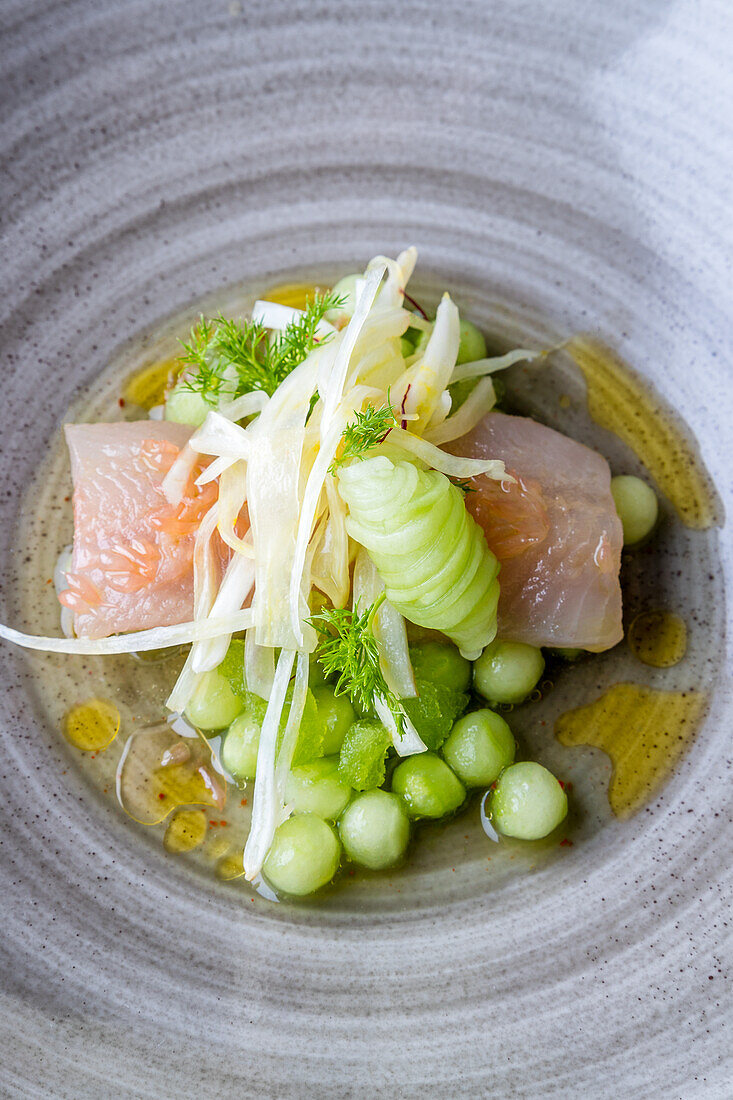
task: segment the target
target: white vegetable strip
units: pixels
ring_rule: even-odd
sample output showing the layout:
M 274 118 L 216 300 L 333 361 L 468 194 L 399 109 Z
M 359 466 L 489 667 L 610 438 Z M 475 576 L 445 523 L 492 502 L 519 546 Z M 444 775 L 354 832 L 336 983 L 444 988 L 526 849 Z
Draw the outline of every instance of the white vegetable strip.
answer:
M 449 476 L 470 477 L 485 474 L 494 479 L 513 483 L 514 479 L 506 473 L 504 463 L 499 460 L 486 460 L 465 458 L 451 455 L 441 450 L 428 441 L 396 426 L 390 433 L 387 443 L 408 451 L 431 467 Z
M 274 650 L 270 647 L 257 645 L 255 628 L 249 628 L 245 635 L 245 679 L 248 690 L 264 699 L 269 698 L 272 688 L 275 673 Z
M 209 618 L 222 617 L 231 612 L 239 610 L 252 590 L 254 583 L 255 567 L 252 559 L 236 553 L 229 564 L 210 613 Z M 232 635 L 223 635 L 210 641 L 197 643 L 192 650 L 192 670 L 199 673 L 215 669 L 225 657 Z
M 420 416 L 419 427 L 424 428 L 430 421 L 441 397 L 451 378 L 456 362 L 460 339 L 459 312 L 448 294 L 444 294 L 437 311 L 435 324 L 422 359 L 410 372 L 413 376 L 409 378 L 410 388 L 406 393 L 404 405 L 406 413 L 417 412 Z
M 161 483 L 161 488 L 168 502 L 172 505 L 178 505 L 182 500 L 186 485 L 198 459 L 198 455 L 187 442 L 179 453 L 170 469 Z
M 330 598 L 335 607 L 344 607 L 348 600 L 350 584 L 349 567 L 349 541 L 346 529 L 346 509 L 336 489 L 333 478 L 328 477 L 325 484 L 328 512 L 322 539 L 314 554 L 312 569 L 313 583 Z
M 272 330 L 282 331 L 295 322 L 305 316 L 305 311 L 266 300 L 256 300 L 252 312 L 252 321 L 261 324 L 266 328 Z M 316 335 L 322 337 L 336 332 L 336 328 L 323 318 L 318 324 L 315 330 Z
M 228 403 L 221 405 L 218 410 L 221 415 L 232 421 L 237 421 L 260 412 L 265 408 L 269 400 L 268 396 L 264 391 L 256 390 L 245 394 Z
M 468 433 L 493 407 L 496 401 L 493 383 L 490 377 L 484 377 L 478 381 L 476 386 L 455 414 L 442 422 L 441 424 L 426 431 L 424 439 L 437 446 L 459 438 Z
M 471 379 L 503 370 L 520 361 L 531 361 L 541 357 L 545 353 L 523 349 L 516 349 L 502 356 L 482 359 L 456 365 L 450 378 L 450 384 L 467 379 Z
M 191 438 L 188 445 L 196 452 L 214 456 L 238 459 L 246 459 L 250 451 L 250 437 L 245 429 L 235 424 L 225 416 L 216 411 L 212 410 L 202 425 Z
M 490 840 L 498 843 L 499 837 L 492 824 L 486 812 L 485 806 L 488 797 L 491 792 L 487 790 L 482 798 L 480 806 L 480 817 L 482 828 Z
M 385 599 L 373 620 L 373 633 L 380 650 L 380 664 L 388 687 L 400 698 L 413 697 L 417 694 L 413 670 L 411 665 L 404 617 Z M 360 547 L 354 568 L 352 606 L 360 606 L 362 611 L 373 603 L 384 591 L 384 585 L 372 560 L 364 548 Z
M 246 609 L 225 617 L 197 622 L 191 621 L 164 627 L 158 627 L 103 639 L 61 638 L 29 635 L 0 624 L 0 637 L 23 648 L 40 651 L 84 655 L 97 655 L 141 652 L 199 641 L 241 631 L 252 625 L 252 612 Z
M 324 405 L 321 427 L 322 439 L 329 429 L 337 408 L 343 397 L 344 385 L 351 359 L 358 337 L 373 303 L 384 274 L 385 266 L 381 264 L 366 277 L 364 288 L 354 313 L 342 335 L 341 341 L 337 351 L 323 397 Z
M 294 680 L 291 706 L 281 745 L 277 756 L 275 772 L 275 784 L 281 812 L 285 803 L 285 787 L 291 767 L 307 697 L 309 670 L 309 659 L 307 654 L 300 652 L 297 657 L 296 672 Z
M 166 706 L 169 710 L 182 713 L 188 705 L 195 692 L 201 676 L 193 671 L 191 652 L 189 654 L 170 695 L 166 701 Z
M 237 461 L 237 459 L 219 457 L 213 460 L 202 472 L 196 480 L 195 484 L 200 487 L 219 478 L 221 474 Z
M 376 713 L 380 720 L 390 732 L 395 750 L 402 757 L 426 751 L 427 747 L 419 736 L 414 726 L 405 714 L 402 719 L 404 729 L 401 731 L 389 707 L 382 698 L 376 696 L 374 704 Z
M 259 873 L 270 846 L 277 824 L 278 808 L 276 791 L 275 770 L 278 737 L 285 698 L 295 657 L 294 650 L 283 649 L 278 660 L 272 690 L 260 733 L 256 770 L 256 775 L 250 831 L 244 851 L 244 868 L 247 879 L 251 880 Z
M 236 534 L 236 526 L 246 501 L 247 486 L 246 475 L 246 464 L 238 461 L 221 473 L 219 485 L 219 495 L 217 505 L 217 527 L 222 540 L 236 553 L 254 559 L 254 548 L 251 541 L 245 541 Z

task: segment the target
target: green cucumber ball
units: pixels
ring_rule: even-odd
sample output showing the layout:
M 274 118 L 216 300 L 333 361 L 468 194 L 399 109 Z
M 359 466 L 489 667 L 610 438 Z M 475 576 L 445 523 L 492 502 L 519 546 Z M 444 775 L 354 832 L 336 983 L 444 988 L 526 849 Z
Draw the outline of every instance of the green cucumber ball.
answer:
M 339 823 L 339 832 L 345 852 L 353 861 L 373 870 L 384 869 L 393 866 L 403 858 L 409 841 L 410 827 L 404 804 L 397 795 L 380 789 L 375 789 L 358 795 L 346 808 Z
M 473 674 L 475 690 L 491 703 L 514 704 L 522 702 L 531 692 L 541 677 L 545 666 L 544 658 L 540 649 L 523 643 L 496 640 L 486 647 L 474 664 Z
M 437 754 L 426 752 L 408 757 L 397 766 L 392 777 L 392 790 L 404 800 L 410 818 L 440 818 L 455 812 L 465 800 L 466 793 L 463 785 L 448 765 Z
M 354 790 L 341 780 L 338 772 L 339 760 L 338 755 L 327 757 L 293 768 L 286 782 L 285 795 L 286 803 L 293 806 L 296 812 L 306 812 L 313 813 L 326 820 L 336 821 L 348 805 Z
M 239 782 L 255 779 L 261 724 L 257 717 L 250 710 L 246 710 L 233 721 L 224 737 L 221 750 L 221 761 L 225 770 Z
M 622 523 L 624 545 L 634 545 L 640 542 L 650 534 L 656 523 L 658 515 L 658 501 L 654 490 L 645 482 L 639 478 L 629 475 L 620 475 L 611 479 L 611 491 L 618 515 Z
M 510 728 L 504 719 L 492 710 L 483 709 L 465 715 L 456 722 L 441 750 L 444 759 L 464 784 L 468 787 L 488 786 L 496 780 L 504 769 L 513 763 L 516 749 L 515 741 Z
M 263 865 L 264 876 L 273 888 L 279 892 L 296 896 L 304 896 L 314 892 L 331 881 L 339 866 L 341 846 L 334 828 L 319 817 L 311 813 L 295 814 L 279 826 L 275 833 L 272 845 Z
M 432 682 L 459 692 L 469 691 L 471 682 L 471 663 L 462 656 L 455 645 L 436 641 L 427 641 L 410 646 L 410 657 L 414 673 L 416 678 Z
M 568 811 L 567 797 L 560 783 L 552 773 L 538 763 L 532 762 L 521 762 L 508 767 L 499 778 L 490 799 L 490 817 L 495 828 L 504 835 L 526 840 L 536 840 L 548 836 L 565 818 Z
M 218 730 L 229 726 L 244 709 L 244 704 L 240 696 L 235 693 L 227 679 L 214 670 L 204 674 L 186 709 L 186 716 L 192 724 L 202 730 Z
M 345 694 L 335 695 L 333 688 L 326 684 L 313 687 L 313 694 L 316 701 L 319 722 L 323 724 L 323 755 L 331 755 L 339 752 L 343 743 L 347 731 L 356 719 L 356 713 L 349 699 Z
M 478 328 L 471 322 L 467 320 L 460 320 L 459 325 L 460 335 L 459 348 L 456 363 L 460 364 L 486 358 L 487 350 L 485 338 Z

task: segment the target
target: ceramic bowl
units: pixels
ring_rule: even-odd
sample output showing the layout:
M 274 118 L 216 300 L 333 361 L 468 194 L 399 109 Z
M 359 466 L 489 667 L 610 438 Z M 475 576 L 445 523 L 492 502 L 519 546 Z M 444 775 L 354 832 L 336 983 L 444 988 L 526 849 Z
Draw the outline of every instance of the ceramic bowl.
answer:
M 719 519 L 731 498 L 731 121 L 733 16 L 724 4 L 661 0 L 617 4 L 494 0 L 228 3 L 7 0 L 2 9 L 3 331 L 0 539 L 3 620 L 38 629 L 51 613 L 45 575 L 30 603 L 19 601 L 16 579 L 38 547 L 24 544 L 24 496 L 67 413 L 100 375 L 207 294 L 348 269 L 413 242 L 420 248 L 423 293 L 453 287 L 462 307 L 502 341 L 561 341 L 583 331 L 611 348 L 650 387 L 659 406 L 682 416 L 717 491 Z M 525 708 L 516 721 L 538 755 L 572 772 L 581 788 L 574 847 L 493 867 L 473 809 L 458 835 L 434 832 L 410 870 L 334 891 L 318 905 L 274 905 L 167 854 L 97 787 L 50 717 L 55 668 L 3 648 L 0 868 L 3 901 L 1 1078 L 5 1095 L 45 1096 L 499 1097 L 727 1097 L 733 1075 L 726 1021 L 730 1016 L 731 699 L 724 649 L 731 553 L 724 526 L 689 530 L 662 494 L 662 525 L 646 571 L 628 566 L 632 598 L 682 610 L 690 633 L 687 656 L 674 670 L 654 671 L 654 684 L 704 692 L 707 716 L 671 777 L 627 821 L 613 818 L 606 795 L 612 764 L 600 750 L 563 749 L 551 734 L 561 711 L 590 701 L 617 679 L 644 679 L 625 647 L 558 679 L 544 706 L 544 732 Z M 513 398 L 525 410 L 600 447 L 618 472 L 642 470 L 634 451 L 589 418 L 581 376 L 560 356 L 549 380 L 515 373 Z M 59 508 L 50 507 L 45 539 L 56 548 Z

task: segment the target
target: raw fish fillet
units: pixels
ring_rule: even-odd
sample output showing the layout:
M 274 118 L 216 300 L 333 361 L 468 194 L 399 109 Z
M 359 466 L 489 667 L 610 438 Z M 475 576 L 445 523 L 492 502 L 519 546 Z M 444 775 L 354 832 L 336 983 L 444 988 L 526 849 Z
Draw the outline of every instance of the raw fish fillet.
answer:
M 199 491 L 190 477 L 182 503 L 171 507 L 161 489 L 162 480 L 191 434 L 191 428 L 178 424 L 148 420 L 140 422 L 65 426 L 73 480 L 74 536 L 72 565 L 67 577 L 68 589 L 60 594 L 61 602 L 73 611 L 75 634 L 96 639 L 110 634 L 179 623 L 193 618 L 193 552 L 195 533 L 201 518 L 217 497 L 213 484 Z
M 530 419 L 491 412 L 471 432 L 445 449 L 467 457 L 502 459 L 518 484 L 497 483 L 484 476 L 471 480 L 477 491 L 466 494 L 466 506 L 485 531 L 487 542 L 501 562 L 498 637 L 534 645 L 605 650 L 622 640 L 622 603 L 619 576 L 623 532 L 610 491 L 610 469 L 605 459 L 589 448 Z

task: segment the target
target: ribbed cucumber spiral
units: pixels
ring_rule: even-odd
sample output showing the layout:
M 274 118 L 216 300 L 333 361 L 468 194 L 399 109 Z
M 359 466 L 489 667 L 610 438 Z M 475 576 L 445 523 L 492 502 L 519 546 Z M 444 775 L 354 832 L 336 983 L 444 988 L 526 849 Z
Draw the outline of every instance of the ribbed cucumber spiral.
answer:
M 347 465 L 339 471 L 339 493 L 349 509 L 347 529 L 350 536 L 367 549 L 385 585 L 387 598 L 407 620 L 424 627 L 439 630 L 456 643 L 464 657 L 473 661 L 496 635 L 499 564 L 487 545 L 482 531 L 465 509 L 463 493 L 442 474 L 432 470 L 420 470 L 410 461 L 394 460 L 382 455 Z

